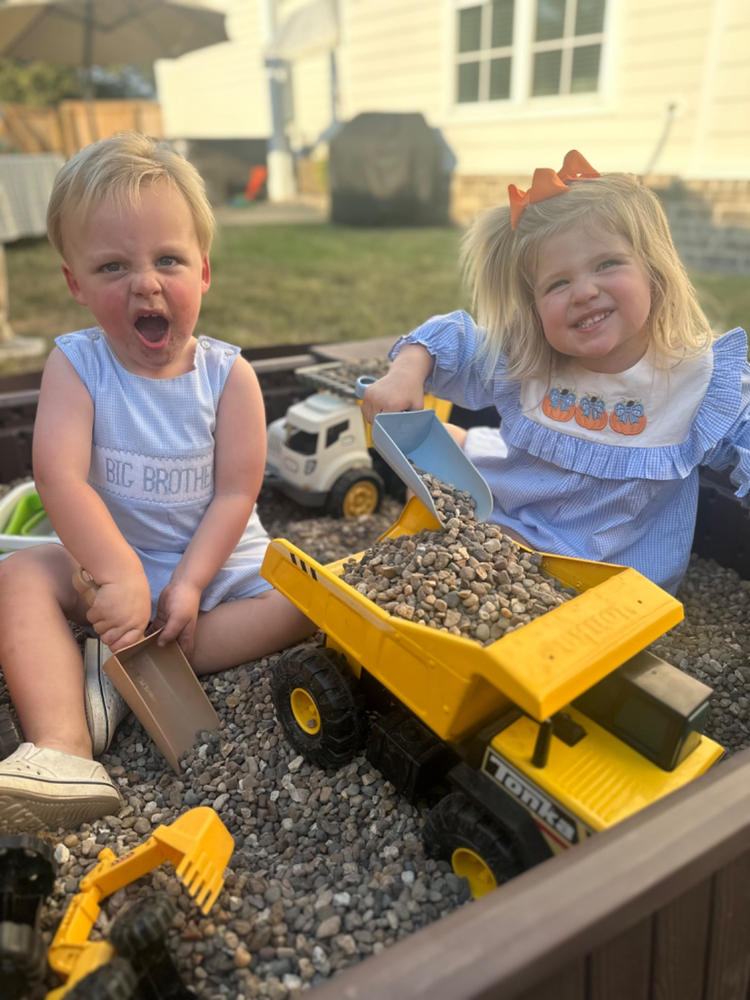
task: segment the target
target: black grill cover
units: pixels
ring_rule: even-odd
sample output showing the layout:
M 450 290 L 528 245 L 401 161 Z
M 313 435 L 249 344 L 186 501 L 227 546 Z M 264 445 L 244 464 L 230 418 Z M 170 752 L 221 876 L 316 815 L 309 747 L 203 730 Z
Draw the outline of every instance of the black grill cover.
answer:
M 329 176 L 331 203 L 331 222 L 366 226 L 387 225 L 435 225 L 448 223 L 450 218 L 450 177 L 455 160 L 439 131 L 430 127 L 420 113 L 362 113 L 341 127 L 330 141 Z

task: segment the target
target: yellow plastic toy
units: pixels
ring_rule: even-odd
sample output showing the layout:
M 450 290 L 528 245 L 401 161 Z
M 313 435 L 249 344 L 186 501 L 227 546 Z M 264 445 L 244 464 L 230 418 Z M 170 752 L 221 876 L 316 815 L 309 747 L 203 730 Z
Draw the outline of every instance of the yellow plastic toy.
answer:
M 101 901 L 116 891 L 164 863 L 169 862 L 175 867 L 177 875 L 204 914 L 208 912 L 218 896 L 224 881 L 224 871 L 234 848 L 234 840 L 216 812 L 209 807 L 196 807 L 183 814 L 173 824 L 159 826 L 145 842 L 119 858 L 107 847 L 100 852 L 98 865 L 81 880 L 79 893 L 73 898 L 58 928 L 48 952 L 49 966 L 67 980 L 64 985 L 48 993 L 46 1000 L 60 1000 L 81 978 L 113 959 L 115 950 L 108 941 L 88 941 L 89 935 L 99 915 Z
M 275 539 L 268 548 L 261 573 L 325 632 L 326 647 L 307 645 L 287 651 L 271 679 L 275 708 L 286 735 L 296 750 L 323 767 L 342 766 L 366 745 L 368 756 L 399 790 L 413 798 L 447 779 L 453 789 L 428 815 L 424 830 L 428 849 L 452 861 L 454 870 L 467 877 L 474 895 L 479 895 L 527 867 L 619 821 L 699 776 L 722 755 L 722 747 L 701 733 L 711 689 L 655 656 L 645 647 L 683 619 L 682 604 L 632 568 L 544 554 L 540 568 L 577 592 L 575 597 L 488 645 L 393 616 L 340 579 L 344 560 L 323 566 L 284 539 Z M 438 522 L 415 496 L 383 538 L 441 528 Z

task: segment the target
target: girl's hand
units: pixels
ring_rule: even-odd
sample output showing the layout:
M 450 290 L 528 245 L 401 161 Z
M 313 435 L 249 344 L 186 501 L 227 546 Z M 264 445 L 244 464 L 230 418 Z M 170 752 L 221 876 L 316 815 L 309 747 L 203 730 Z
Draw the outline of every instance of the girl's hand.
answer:
M 143 571 L 126 576 L 116 581 L 99 585 L 92 605 L 87 613 L 87 619 L 93 626 L 104 644 L 114 652 L 142 639 L 151 615 L 151 598 L 149 586 Z
M 363 416 L 370 424 L 379 412 L 396 412 L 422 409 L 424 402 L 424 382 L 433 369 L 434 360 L 424 346 L 417 344 L 409 344 L 404 346 L 394 361 L 388 373 L 369 387 L 364 394 L 362 405 Z
M 389 373 L 371 385 L 365 392 L 362 405 L 363 415 L 370 424 L 379 412 L 396 412 L 422 409 L 424 400 L 423 380 L 415 377 L 409 372 L 392 369 Z
M 202 591 L 196 586 L 186 582 L 176 582 L 172 580 L 164 589 L 160 595 L 153 627 L 163 629 L 157 644 L 161 646 L 173 640 L 177 640 L 185 656 L 189 658 L 194 647 L 196 621 L 199 611 L 199 604 Z

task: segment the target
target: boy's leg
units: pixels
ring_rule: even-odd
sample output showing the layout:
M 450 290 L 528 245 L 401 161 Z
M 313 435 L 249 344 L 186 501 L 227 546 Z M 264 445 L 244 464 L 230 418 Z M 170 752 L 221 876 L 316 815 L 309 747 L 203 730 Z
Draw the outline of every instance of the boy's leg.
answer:
M 71 582 L 75 562 L 62 545 L 46 545 L 20 551 L 0 562 L 0 664 L 26 740 L 37 745 L 84 757 L 91 757 L 91 743 L 84 711 L 81 653 L 66 619 L 85 622 L 85 609 Z
M 118 812 L 122 803 L 119 793 L 103 767 L 91 759 L 91 743 L 84 709 L 83 668 L 80 652 L 66 620 L 85 621 L 85 610 L 71 583 L 74 561 L 61 545 L 46 545 L 22 551 L 0 562 L 0 663 L 23 730 L 25 742 L 0 764 L 0 829 L 32 831 L 42 828 L 75 827 L 86 821 Z
M 199 616 L 196 626 L 195 643 L 190 663 L 197 674 L 213 673 L 272 653 L 303 640 L 315 631 L 316 626 L 279 592 L 270 590 L 252 598 L 228 601 Z

